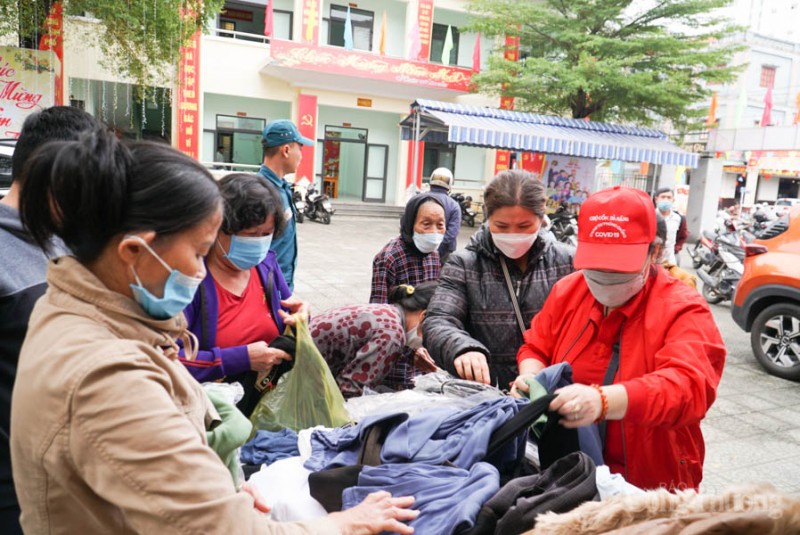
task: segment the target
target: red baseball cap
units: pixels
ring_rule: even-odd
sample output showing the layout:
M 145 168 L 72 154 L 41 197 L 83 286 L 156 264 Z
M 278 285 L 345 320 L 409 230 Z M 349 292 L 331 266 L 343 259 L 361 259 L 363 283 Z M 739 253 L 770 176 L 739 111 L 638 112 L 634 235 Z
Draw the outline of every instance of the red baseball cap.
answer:
M 654 241 L 656 234 L 656 214 L 651 198 L 642 190 L 626 187 L 617 186 L 602 190 L 588 197 L 581 206 L 578 223 L 578 243 L 574 261 L 574 269 L 587 269 L 623 272 L 634 272 L 641 269 L 644 264 L 650 244 Z

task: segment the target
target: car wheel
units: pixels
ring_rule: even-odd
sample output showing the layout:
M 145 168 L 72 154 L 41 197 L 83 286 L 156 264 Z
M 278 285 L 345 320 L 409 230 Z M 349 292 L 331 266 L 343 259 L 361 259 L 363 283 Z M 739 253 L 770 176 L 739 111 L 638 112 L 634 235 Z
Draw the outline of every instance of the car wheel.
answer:
M 786 303 L 769 306 L 756 317 L 751 330 L 751 345 L 755 356 L 761 365 L 771 374 L 789 380 L 800 381 L 800 306 Z
M 709 304 L 717 304 L 723 301 L 723 297 L 719 294 L 709 285 L 703 284 L 702 291 L 703 296 Z

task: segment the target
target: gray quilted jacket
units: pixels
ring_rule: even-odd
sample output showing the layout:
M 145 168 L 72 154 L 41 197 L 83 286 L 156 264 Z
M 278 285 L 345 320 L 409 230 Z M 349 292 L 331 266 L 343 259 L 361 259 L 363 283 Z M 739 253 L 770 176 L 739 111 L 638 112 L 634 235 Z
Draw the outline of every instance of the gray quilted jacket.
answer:
M 443 268 L 436 293 L 428 307 L 423 326 L 424 344 L 438 365 L 455 375 L 454 359 L 465 352 L 477 351 L 487 355 L 493 383 L 504 389 L 517 375 L 516 354 L 523 340 L 499 260 L 499 253 L 492 242 L 489 230 L 485 225 L 474 234 L 466 248 L 452 254 Z M 517 294 L 526 329 L 533 317 L 542 307 L 551 287 L 560 279 L 574 271 L 572 247 L 556 242 L 548 233 L 539 236 L 529 253 L 529 264 L 523 274 L 512 260 L 507 262 L 512 282 Z

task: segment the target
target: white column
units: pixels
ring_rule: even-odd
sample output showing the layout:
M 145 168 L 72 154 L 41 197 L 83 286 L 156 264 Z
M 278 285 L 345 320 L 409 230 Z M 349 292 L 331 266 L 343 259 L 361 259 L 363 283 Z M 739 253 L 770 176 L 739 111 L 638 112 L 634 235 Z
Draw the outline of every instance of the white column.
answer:
M 759 172 L 757 168 L 748 168 L 748 172 L 746 178 L 746 182 L 745 186 L 746 190 L 743 206 L 752 206 L 756 201 L 755 197 L 759 178 Z
M 703 229 L 713 228 L 718 208 L 722 174 L 722 160 L 718 160 L 712 157 L 702 157 L 699 161 L 698 167 L 692 171 L 686 218 L 690 239 L 696 240 Z
M 668 187 L 674 189 L 677 184 L 676 183 L 675 178 L 677 171 L 678 166 L 674 165 L 661 165 L 659 174 L 657 182 L 657 189 L 663 187 Z

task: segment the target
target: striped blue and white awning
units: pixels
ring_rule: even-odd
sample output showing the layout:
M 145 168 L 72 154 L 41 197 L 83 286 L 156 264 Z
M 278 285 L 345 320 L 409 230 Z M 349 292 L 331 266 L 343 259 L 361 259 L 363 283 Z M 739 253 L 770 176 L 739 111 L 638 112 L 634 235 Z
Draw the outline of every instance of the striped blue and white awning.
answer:
M 413 109 L 418 110 L 420 123 L 420 141 L 440 143 L 450 143 L 501 149 L 539 152 L 602 159 L 697 167 L 698 155 L 683 150 L 670 142 L 664 133 L 654 129 L 633 127 L 491 108 L 461 105 L 420 99 L 413 104 Z M 414 113 L 401 122 L 403 140 L 413 140 L 415 134 Z

